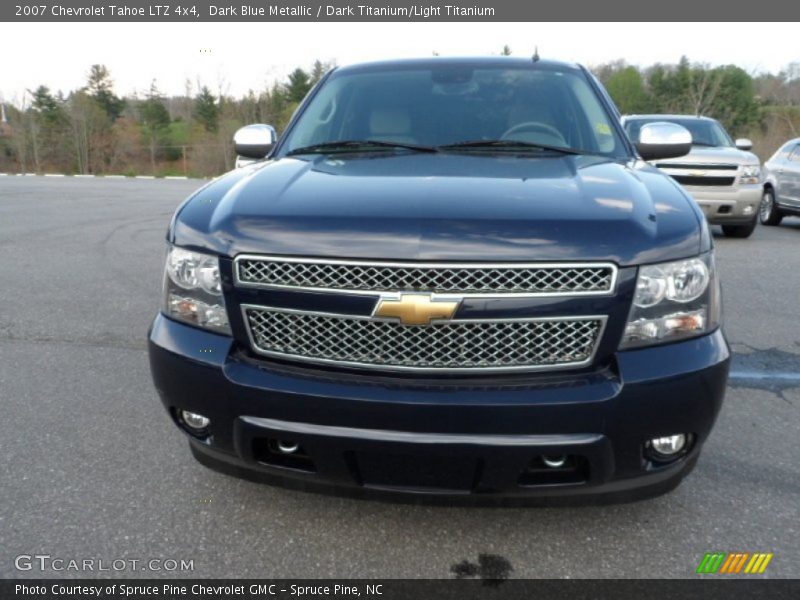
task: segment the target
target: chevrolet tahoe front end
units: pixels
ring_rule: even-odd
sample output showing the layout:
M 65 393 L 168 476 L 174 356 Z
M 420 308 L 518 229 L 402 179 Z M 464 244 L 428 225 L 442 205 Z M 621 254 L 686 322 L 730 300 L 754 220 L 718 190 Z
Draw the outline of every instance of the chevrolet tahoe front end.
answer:
M 722 406 L 730 354 L 720 324 L 720 297 L 711 237 L 702 214 L 675 182 L 643 161 L 622 133 L 615 109 L 598 83 L 578 65 L 504 58 L 397 61 L 336 69 L 311 92 L 267 160 L 237 170 L 204 186 L 178 209 L 169 229 L 163 304 L 149 334 L 150 369 L 162 401 L 201 463 L 238 475 L 320 489 L 560 501 L 567 497 L 624 500 L 662 493 L 677 485 L 694 465 Z

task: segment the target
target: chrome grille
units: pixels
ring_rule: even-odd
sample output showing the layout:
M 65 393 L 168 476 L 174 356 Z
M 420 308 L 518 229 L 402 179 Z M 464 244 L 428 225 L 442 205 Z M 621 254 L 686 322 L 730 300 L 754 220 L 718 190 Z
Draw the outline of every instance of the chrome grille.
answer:
M 535 295 L 608 294 L 613 293 L 616 280 L 616 267 L 609 263 L 569 265 L 561 264 L 519 264 L 487 265 L 464 263 L 387 263 L 360 261 L 335 261 L 253 256 L 238 256 L 235 270 L 237 283 L 245 286 L 366 292 L 370 293 L 386 291 L 410 291 L 469 294 L 516 294 Z
M 366 367 L 396 369 L 476 371 L 518 369 L 541 369 L 583 365 L 591 362 L 605 323 L 605 317 L 576 317 L 557 319 L 455 320 L 424 326 L 406 326 L 393 321 L 346 315 L 323 314 L 248 305 L 243 305 L 243 312 L 254 349 L 261 354 L 313 362 Z

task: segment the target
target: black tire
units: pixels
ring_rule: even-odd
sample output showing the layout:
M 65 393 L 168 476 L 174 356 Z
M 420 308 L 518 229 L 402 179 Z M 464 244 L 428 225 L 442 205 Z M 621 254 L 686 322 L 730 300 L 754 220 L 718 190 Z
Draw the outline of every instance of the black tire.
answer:
M 755 229 L 757 224 L 757 219 L 754 218 L 751 223 L 743 225 L 722 225 L 723 232 L 726 236 L 736 238 L 747 238 L 751 236 Z
M 764 190 L 759 208 L 759 218 L 762 225 L 773 226 L 779 225 L 783 217 L 775 202 L 774 192 L 770 187 Z

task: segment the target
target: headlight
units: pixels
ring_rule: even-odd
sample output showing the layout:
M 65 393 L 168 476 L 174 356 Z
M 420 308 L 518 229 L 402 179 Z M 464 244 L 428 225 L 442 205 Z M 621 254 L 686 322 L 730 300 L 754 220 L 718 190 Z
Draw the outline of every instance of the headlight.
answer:
M 164 282 L 164 302 L 162 310 L 168 317 L 219 333 L 231 335 L 230 328 L 225 307 L 219 270 L 219 262 L 216 256 L 190 251 L 182 248 L 171 246 L 167 255 Z
M 755 184 L 759 183 L 760 179 L 761 171 L 760 165 L 755 165 L 746 165 L 742 167 L 741 178 L 740 177 L 741 183 L 748 184 Z
M 639 270 L 634 298 L 620 348 L 625 349 L 657 344 L 702 335 L 711 331 L 720 324 L 720 295 L 719 284 L 716 276 L 713 252 L 699 257 L 667 263 L 643 266 Z

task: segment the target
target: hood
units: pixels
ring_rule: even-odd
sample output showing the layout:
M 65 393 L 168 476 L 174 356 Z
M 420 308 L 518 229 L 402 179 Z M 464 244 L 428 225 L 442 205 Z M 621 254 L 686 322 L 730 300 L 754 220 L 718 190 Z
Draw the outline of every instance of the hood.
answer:
M 243 252 L 323 257 L 413 260 L 534 261 L 610 260 L 624 266 L 697 255 L 704 243 L 702 216 L 679 186 L 645 162 L 622 164 L 602 157 L 572 156 L 539 158 L 467 153 L 435 154 L 324 155 L 277 159 L 235 171 L 208 184 L 183 204 L 174 219 L 169 236 L 174 243 L 231 257 Z
M 653 161 L 657 166 L 684 165 L 723 164 L 746 165 L 760 164 L 758 157 L 752 152 L 740 150 L 734 147 L 715 147 L 693 146 L 689 154 L 681 157 L 669 159 Z

